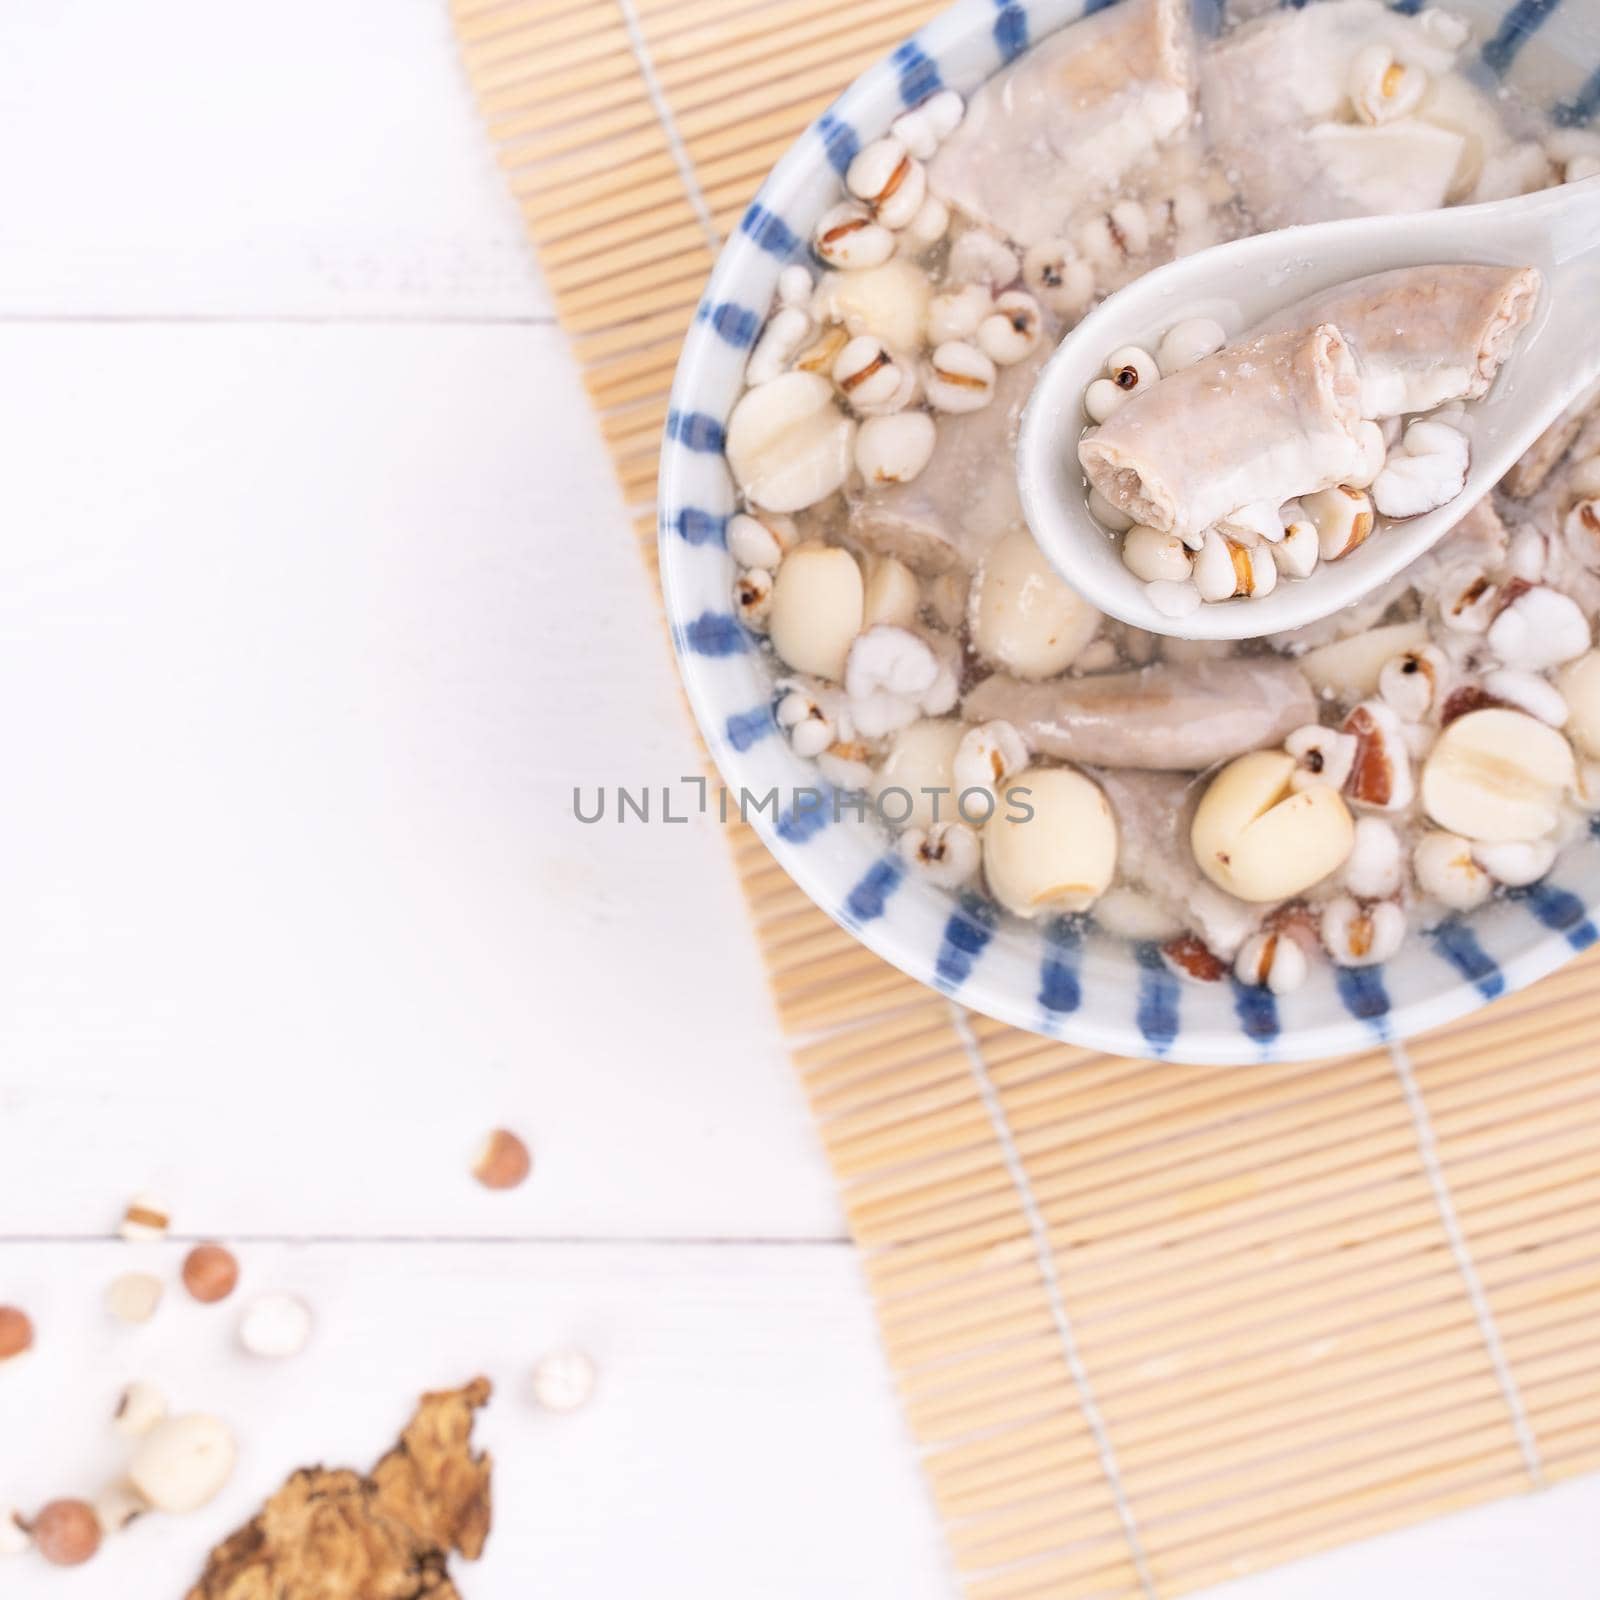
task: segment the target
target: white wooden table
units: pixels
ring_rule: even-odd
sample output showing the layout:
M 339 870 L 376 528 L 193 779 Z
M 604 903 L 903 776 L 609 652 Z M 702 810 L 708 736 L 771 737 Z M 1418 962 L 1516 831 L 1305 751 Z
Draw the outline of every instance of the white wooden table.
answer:
M 225 1496 L 189 1520 L 146 1519 L 84 1569 L 50 1574 L 30 1557 L 0 1570 L 0 1595 L 167 1600 L 291 1467 L 309 1460 L 364 1464 L 391 1440 L 416 1392 L 488 1372 L 500 1390 L 480 1429 L 497 1454 L 496 1527 L 483 1563 L 460 1574 L 471 1600 L 948 1595 L 934 1521 L 880 1361 L 860 1277 L 771 1018 L 729 867 L 714 827 L 580 827 L 570 816 L 572 786 L 671 781 L 695 765 L 666 647 L 580 387 L 457 73 L 441 0 L 294 0 L 252 9 L 197 0 L 10 0 L 0 14 L 0 1299 L 32 1308 L 39 1347 L 0 1372 L 0 1505 L 93 1489 L 119 1459 L 105 1416 L 123 1381 L 138 1374 L 236 1424 L 243 1455 Z M 1600 1487 L 1592 1481 L 1245 1581 L 1236 1597 L 1592 1595 Z M 172 1205 L 179 1235 L 231 1241 L 251 1287 L 295 1288 L 317 1309 L 315 1344 L 292 1365 L 253 1365 L 231 1347 L 232 1308 L 200 1309 L 175 1291 L 148 1327 L 117 1329 L 100 1307 L 112 1274 L 151 1261 L 172 1269 L 185 1246 L 133 1247 L 108 1237 L 124 1200 L 144 1189 Z M 603 1380 L 588 1410 L 552 1418 L 527 1397 L 532 1360 L 569 1342 L 595 1354 Z M 500 1122 L 527 1134 L 537 1172 L 519 1192 L 491 1196 L 465 1176 L 478 1136 Z

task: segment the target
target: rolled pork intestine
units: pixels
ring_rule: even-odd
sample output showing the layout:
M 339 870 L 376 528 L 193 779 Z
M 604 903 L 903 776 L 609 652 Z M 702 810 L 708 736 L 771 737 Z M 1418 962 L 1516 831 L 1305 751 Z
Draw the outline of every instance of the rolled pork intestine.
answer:
M 1194 118 L 1195 69 L 1188 0 L 1136 0 L 1103 10 L 1072 29 L 1056 33 L 974 93 L 961 126 L 941 147 L 928 169 L 930 185 L 964 216 L 1027 248 L 1067 234 L 1093 202 L 1116 200 L 1132 178 L 1149 175 Z
M 1360 463 L 1360 372 L 1338 327 L 1320 322 L 1308 327 L 1264 335 L 1232 346 L 1160 381 L 1115 414 L 1079 444 L 1079 455 L 1091 485 L 1134 521 L 1196 545 L 1201 534 L 1232 512 L 1251 503 L 1279 503 L 1344 482 Z
M 1369 536 L 1379 513 L 1405 518 L 1447 503 L 1464 485 L 1470 445 L 1453 422 L 1428 422 L 1440 408 L 1482 398 L 1511 353 L 1536 304 L 1542 278 L 1534 268 L 1441 264 L 1392 270 L 1347 281 L 1298 303 L 1222 349 L 1139 389 L 1081 438 L 1077 450 L 1090 484 L 1113 509 L 1198 551 L 1208 528 L 1216 527 L 1233 542 L 1281 541 L 1285 502 L 1294 502 L 1318 527 L 1322 555 L 1335 560 Z M 1385 453 L 1378 425 L 1410 416 L 1424 424 L 1398 435 L 1385 461 L 1367 464 L 1366 427 L 1380 458 Z M 1358 537 L 1339 538 L 1335 524 L 1356 505 L 1363 520 Z M 1321 505 L 1309 498 L 1343 485 L 1357 490 Z M 1204 599 L 1234 598 L 1226 570 L 1222 587 Z
M 1452 402 L 1479 399 L 1486 393 L 1532 315 L 1541 279 L 1535 269 L 1463 264 L 1441 264 L 1376 273 L 1334 287 L 1269 320 L 1266 331 L 1321 323 L 1336 326 L 1350 347 L 1360 377 L 1360 416 L 1376 420 L 1425 413 Z
M 994 895 L 1021 917 L 1104 915 L 1107 937 L 1156 938 L 1184 976 L 1293 985 L 1306 962 L 1271 959 L 1275 941 L 1351 963 L 1387 954 L 1401 913 L 1421 922 L 1472 906 L 1498 882 L 1525 882 L 1600 804 L 1600 665 L 1589 623 L 1600 610 L 1600 394 L 1588 396 L 1433 551 L 1354 607 L 1296 632 L 1232 647 L 1161 639 L 1092 615 L 1029 549 L 1011 464 L 1019 417 L 1049 350 L 1093 300 L 1176 253 L 1285 222 L 1433 206 L 1554 181 L 1572 151 L 1515 100 L 1490 100 L 1453 68 L 1467 28 L 1441 11 L 1401 16 L 1370 0 L 1335 0 L 1279 11 L 1200 43 L 1174 0 L 1124 0 L 1026 53 L 962 104 L 946 90 L 915 109 L 848 174 L 825 252 L 785 269 L 751 388 L 796 369 L 825 379 L 755 410 L 738 435 L 755 485 L 782 484 L 785 511 L 761 505 L 738 475 L 742 590 L 782 599 L 766 649 L 776 649 L 780 730 L 833 781 L 915 794 L 976 783 L 994 806 L 1022 779 L 1045 807 L 1037 840 L 919 798 L 899 847 L 909 870 L 952 886 L 994 847 Z M 1352 368 L 1360 419 L 1470 401 L 1499 360 L 1528 286 L 1513 273 L 1455 269 L 1327 292 L 1281 328 L 1301 357 L 1323 361 L 1328 482 L 1345 472 Z M 1206 823 L 1245 802 L 1273 821 L 1241 836 L 1282 838 L 1305 808 L 1350 855 L 1318 881 L 1275 901 L 1259 870 L 1234 878 L 1197 858 L 1193 817 L 1215 788 Z M 776 582 L 797 551 L 809 575 L 827 546 L 856 560 L 862 582 Z M 1499 754 L 1514 803 L 1480 781 L 1482 751 Z M 852 705 L 850 661 L 894 707 Z M 1400 308 L 1416 339 L 1402 349 L 1388 338 Z M 773 624 L 768 606 L 738 607 L 757 633 Z M 845 642 L 844 656 L 795 644 L 805 637 Z M 1404 449 L 1400 423 L 1389 422 L 1384 444 Z M 875 668 L 848 640 L 867 633 Z M 1061 768 L 1084 783 L 1039 782 Z

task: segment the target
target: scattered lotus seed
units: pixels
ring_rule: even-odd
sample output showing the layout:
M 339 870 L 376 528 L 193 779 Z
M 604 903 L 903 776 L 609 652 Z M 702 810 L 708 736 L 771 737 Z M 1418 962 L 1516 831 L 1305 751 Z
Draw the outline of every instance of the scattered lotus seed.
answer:
M 281 1359 L 294 1356 L 304 1348 L 310 1333 L 311 1315 L 308 1307 L 299 1298 L 283 1293 L 270 1293 L 258 1297 L 244 1308 L 239 1327 L 240 1342 L 251 1354 L 265 1358 Z
M 107 1310 L 116 1320 L 131 1324 L 141 1324 L 150 1320 L 157 1308 L 164 1292 L 161 1280 L 149 1273 L 131 1272 L 118 1275 L 108 1287 L 106 1298 Z
M 225 1424 L 213 1416 L 196 1413 L 166 1419 L 145 1435 L 136 1449 L 128 1470 L 132 1488 L 155 1509 L 176 1514 L 191 1512 L 209 1503 L 229 1480 L 237 1453 L 232 1433 Z
M 588 1356 L 578 1351 L 569 1350 L 550 1354 L 538 1362 L 533 1375 L 533 1389 L 535 1398 L 544 1409 L 557 1412 L 573 1411 L 585 1404 L 593 1391 L 596 1375 L 594 1364 Z

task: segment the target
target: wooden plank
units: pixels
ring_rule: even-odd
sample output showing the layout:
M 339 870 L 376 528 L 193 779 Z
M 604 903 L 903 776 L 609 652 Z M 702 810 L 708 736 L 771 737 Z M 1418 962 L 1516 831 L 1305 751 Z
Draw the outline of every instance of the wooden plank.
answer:
M 84 0 L 67 6 L 23 2 L 0 7 L 5 137 L 0 143 L 0 316 L 530 319 L 551 314 L 529 250 L 464 86 L 441 0 L 288 0 L 249 16 L 200 0 Z
M 0 327 L 0 430 L 8 441 L 0 588 L 0 722 L 10 758 L 0 797 L 0 1059 L 5 1060 L 0 1158 L 6 1227 L 95 1235 L 135 1189 L 154 1186 L 192 1231 L 837 1236 L 840 1216 L 776 1028 L 717 826 L 580 826 L 571 813 L 574 786 L 668 784 L 699 769 L 658 616 L 560 335 L 550 328 L 25 326 Z M 501 1120 L 524 1128 L 536 1149 L 535 1179 L 516 1195 L 489 1197 L 465 1176 L 478 1137 Z
M 948 1593 L 930 1511 L 892 1399 L 850 1253 L 842 1246 L 647 1247 L 402 1244 L 257 1245 L 240 1250 L 244 1276 L 236 1302 L 199 1308 L 174 1285 L 151 1324 L 120 1329 L 101 1313 L 104 1284 L 136 1261 L 171 1276 L 178 1250 L 113 1244 L 0 1245 L 0 1283 L 34 1307 L 40 1334 L 35 1352 L 0 1374 L 8 1447 L 0 1452 L 0 1504 L 36 1505 L 50 1495 L 95 1489 L 117 1470 L 123 1448 L 108 1422 L 122 1384 L 136 1376 L 159 1384 L 176 1408 L 214 1410 L 234 1427 L 242 1450 L 234 1478 L 218 1502 L 186 1518 L 148 1516 L 66 1581 L 75 1600 L 163 1600 L 183 1593 L 210 1544 L 242 1521 L 292 1468 L 309 1462 L 366 1465 L 391 1442 L 419 1392 L 487 1374 L 497 1387 L 477 1434 L 495 1456 L 494 1525 L 482 1562 L 455 1568 L 468 1600 L 526 1600 L 530 1586 L 565 1600 L 614 1600 L 629 1594 L 692 1600 L 757 1592 L 774 1600 L 869 1600 Z M 312 1344 L 293 1362 L 252 1361 L 232 1344 L 239 1298 L 267 1286 L 302 1294 L 317 1318 Z M 560 1416 L 537 1410 L 528 1393 L 532 1366 L 543 1353 L 576 1345 L 593 1355 L 600 1381 L 588 1408 Z M 30 1555 L 7 1563 L 0 1581 L 15 1599 L 52 1593 L 54 1576 Z

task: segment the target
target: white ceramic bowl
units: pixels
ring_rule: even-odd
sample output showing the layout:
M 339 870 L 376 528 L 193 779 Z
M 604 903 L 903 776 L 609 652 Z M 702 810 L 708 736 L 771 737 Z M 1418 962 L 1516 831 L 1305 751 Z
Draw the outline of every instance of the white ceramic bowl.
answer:
M 876 821 L 835 814 L 812 764 L 794 756 L 775 725 L 772 663 L 729 610 L 734 567 L 722 537 L 736 498 L 721 452 L 723 426 L 740 391 L 742 370 L 785 263 L 805 259 L 813 223 L 841 194 L 840 175 L 856 147 L 943 85 L 966 93 L 1036 40 L 1083 15 L 1084 0 L 961 0 L 853 84 L 779 162 L 719 257 L 678 366 L 663 448 L 659 501 L 661 566 L 673 638 L 691 704 L 732 797 L 751 795 L 750 820 L 787 871 L 814 901 L 883 958 L 962 1003 L 1013 1025 L 1120 1054 L 1210 1063 L 1317 1057 L 1355 1050 L 1442 1023 L 1543 975 L 1595 940 L 1594 909 L 1600 905 L 1600 840 L 1588 836 L 1568 849 L 1545 881 L 1414 937 L 1384 966 L 1342 970 L 1318 963 L 1307 986 L 1284 998 L 1232 982 L 1179 982 L 1154 948 L 1106 937 L 1075 919 L 1032 925 L 1004 915 L 977 894 L 948 894 L 907 875 Z M 1464 1 L 1456 6 L 1475 23 L 1482 74 L 1503 77 L 1569 122 L 1600 112 L 1600 7 L 1591 0 Z M 1215 27 L 1214 0 L 1196 0 L 1198 24 Z

